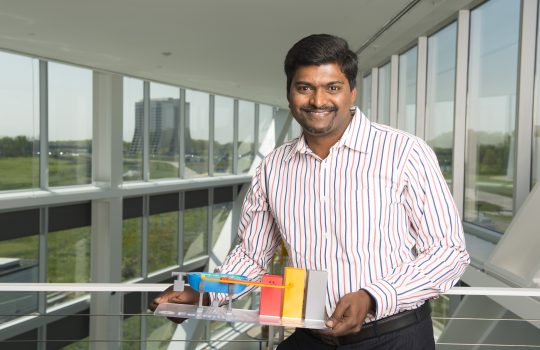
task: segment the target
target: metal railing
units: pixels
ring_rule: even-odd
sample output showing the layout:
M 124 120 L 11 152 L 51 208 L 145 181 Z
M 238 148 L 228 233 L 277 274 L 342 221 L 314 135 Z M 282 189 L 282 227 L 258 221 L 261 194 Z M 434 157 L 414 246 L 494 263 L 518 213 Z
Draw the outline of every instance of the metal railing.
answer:
M 107 298 L 116 298 L 113 302 L 124 302 L 124 297 L 131 293 L 154 293 L 164 291 L 170 284 L 82 283 L 0 283 L 0 298 L 3 293 L 54 292 L 85 292 L 88 303 L 86 311 L 73 312 L 66 308 L 57 308 L 52 312 L 30 312 L 26 314 L 13 313 L 0 316 L 12 318 L 0 325 L 0 348 L 15 349 L 22 345 L 35 344 L 37 349 L 58 348 L 63 344 L 69 349 L 78 349 L 77 345 L 68 345 L 77 341 L 83 348 L 102 349 L 122 348 L 127 349 L 167 349 L 170 344 L 182 349 L 272 349 L 280 340 L 279 333 L 287 335 L 291 330 L 265 327 L 251 324 L 229 324 L 217 321 L 206 321 L 188 322 L 179 327 L 162 317 L 156 317 L 149 311 L 131 313 L 114 311 L 95 313 L 89 311 L 95 295 L 103 295 Z M 454 287 L 443 295 L 442 299 L 434 302 L 432 317 L 436 331 L 437 349 L 521 349 L 540 348 L 540 288 Z M 95 324 L 111 322 L 117 322 L 119 333 L 116 338 L 97 332 L 90 332 L 87 338 L 70 337 L 66 334 L 63 338 L 53 334 L 38 335 L 31 339 L 18 336 L 7 338 L 1 334 L 6 330 L 20 328 L 25 334 L 29 331 L 24 325 L 30 318 L 50 318 L 51 322 L 45 322 L 44 329 L 51 323 L 69 317 L 73 320 L 80 318 L 90 320 L 91 327 L 100 328 Z M 141 330 L 141 334 L 125 334 L 132 328 Z M 481 332 L 479 336 L 471 338 L 470 334 Z M 139 298 L 144 302 L 148 303 L 148 298 Z M 249 307 L 257 307 L 256 302 Z

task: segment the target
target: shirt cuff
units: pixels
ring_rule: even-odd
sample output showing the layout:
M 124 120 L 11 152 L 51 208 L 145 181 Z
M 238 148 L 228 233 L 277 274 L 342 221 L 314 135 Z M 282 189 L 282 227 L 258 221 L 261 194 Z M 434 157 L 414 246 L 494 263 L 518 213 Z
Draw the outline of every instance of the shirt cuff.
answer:
M 397 293 L 393 286 L 389 283 L 383 280 L 379 280 L 367 286 L 361 287 L 365 290 L 372 296 L 376 303 L 375 310 L 375 318 L 380 319 L 397 313 L 398 308 L 397 305 Z

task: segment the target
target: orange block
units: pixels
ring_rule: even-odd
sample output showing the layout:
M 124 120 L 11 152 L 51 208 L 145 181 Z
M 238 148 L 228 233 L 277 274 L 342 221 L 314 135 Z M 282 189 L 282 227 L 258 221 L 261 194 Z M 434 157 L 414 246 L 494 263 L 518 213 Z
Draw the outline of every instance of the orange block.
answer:
M 281 316 L 281 312 L 283 296 L 283 289 L 277 288 L 265 287 L 261 287 L 260 302 L 260 307 L 259 311 L 260 315 L 265 316 Z M 262 276 L 262 283 L 274 285 L 282 285 L 283 281 L 283 277 L 279 275 L 266 274 Z
M 298 268 L 285 267 L 285 289 L 283 302 L 282 317 L 287 318 L 292 318 L 301 319 L 303 315 L 304 294 L 306 274 L 306 270 Z

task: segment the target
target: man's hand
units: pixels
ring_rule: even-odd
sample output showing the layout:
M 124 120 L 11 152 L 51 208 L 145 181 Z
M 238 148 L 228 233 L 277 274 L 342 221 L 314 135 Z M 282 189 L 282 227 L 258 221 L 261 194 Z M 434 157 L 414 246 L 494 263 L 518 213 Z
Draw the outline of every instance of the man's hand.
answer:
M 369 312 L 374 313 L 375 307 L 375 303 L 369 293 L 364 290 L 361 290 L 347 294 L 342 297 L 337 304 L 334 312 L 330 318 L 326 322 L 327 327 L 331 328 L 331 330 L 323 331 L 321 332 L 327 335 L 340 336 L 359 332 L 366 317 Z
M 180 292 L 173 291 L 173 286 L 170 286 L 149 304 L 149 309 L 154 312 L 158 305 L 162 303 L 172 303 L 185 304 L 198 305 L 200 293 L 196 291 L 189 286 L 184 286 L 184 291 Z M 210 305 L 209 294 L 205 293 L 203 296 L 203 305 L 207 306 Z M 175 323 L 181 323 L 186 319 L 178 318 L 173 318 L 171 317 L 168 319 Z

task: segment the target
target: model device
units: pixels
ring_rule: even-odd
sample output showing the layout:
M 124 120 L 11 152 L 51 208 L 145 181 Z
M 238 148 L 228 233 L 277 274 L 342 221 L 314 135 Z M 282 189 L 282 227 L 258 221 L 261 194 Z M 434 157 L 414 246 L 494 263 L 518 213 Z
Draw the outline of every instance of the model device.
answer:
M 219 320 L 231 322 L 243 322 L 282 326 L 287 326 L 318 329 L 324 329 L 326 317 L 325 303 L 327 284 L 327 271 L 307 270 L 298 268 L 286 267 L 284 275 L 265 274 L 260 281 L 251 281 L 241 275 L 197 272 L 181 273 L 172 273 L 178 277 L 174 282 L 173 290 L 183 292 L 186 278 L 188 284 L 201 294 L 198 305 L 164 303 L 159 305 L 155 311 L 155 315 L 170 317 L 203 319 L 208 320 Z M 232 307 L 233 297 L 243 291 L 247 286 L 260 287 L 260 305 L 259 310 L 236 309 Z M 227 294 L 228 304 L 226 308 L 216 305 L 202 306 L 202 294 L 205 292 L 222 293 Z

